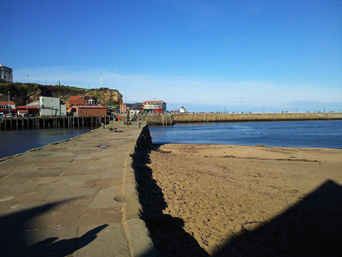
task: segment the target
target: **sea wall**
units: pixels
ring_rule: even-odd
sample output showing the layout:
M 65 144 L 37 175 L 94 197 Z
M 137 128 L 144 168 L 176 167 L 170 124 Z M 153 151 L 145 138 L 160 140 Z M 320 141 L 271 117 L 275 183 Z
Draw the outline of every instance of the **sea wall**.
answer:
M 222 122 L 257 121 L 280 121 L 303 120 L 338 120 L 342 119 L 342 113 L 282 113 L 248 114 L 226 114 L 216 113 L 188 114 L 180 114 L 172 115 L 173 122 L 178 123 L 206 122 Z
M 169 114 L 162 114 L 164 115 L 159 114 L 157 115 L 144 115 L 140 116 L 148 125 L 152 126 L 157 125 L 161 125 L 166 126 L 173 125 L 173 115 Z

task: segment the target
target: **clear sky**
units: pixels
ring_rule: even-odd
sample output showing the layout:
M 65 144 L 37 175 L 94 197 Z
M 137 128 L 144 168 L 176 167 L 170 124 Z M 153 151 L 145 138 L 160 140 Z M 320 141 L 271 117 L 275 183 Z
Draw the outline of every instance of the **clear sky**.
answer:
M 129 102 L 141 102 L 145 100 L 165 100 L 168 104 L 168 111 L 184 106 L 191 111 L 251 111 L 255 112 L 292 111 L 331 111 L 342 111 L 342 0 L 336 0 L 211 0 L 188 1 L 184 0 L 114 0 L 110 1 L 24 0 L 0 0 L 0 63 L 13 69 L 14 81 L 47 84 L 61 84 L 86 88 L 100 88 L 100 72 L 102 76 L 102 87 L 118 89 Z

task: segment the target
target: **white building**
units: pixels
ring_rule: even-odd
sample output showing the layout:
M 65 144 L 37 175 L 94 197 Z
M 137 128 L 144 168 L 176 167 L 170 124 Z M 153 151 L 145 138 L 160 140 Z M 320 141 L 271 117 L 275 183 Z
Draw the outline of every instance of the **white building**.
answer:
M 59 98 L 51 97 L 45 97 L 41 96 L 39 99 L 40 116 L 61 116 L 59 115 L 65 116 L 66 114 L 66 106 L 65 104 L 61 104 L 61 102 Z
M 143 110 L 148 112 L 161 113 L 166 111 L 166 102 L 165 102 L 161 100 L 157 101 L 147 101 L 143 102 Z
M 185 107 L 182 106 L 179 110 L 180 113 L 186 113 L 186 111 Z
M 13 69 L 5 66 L 3 66 L 0 62 L 0 82 L 5 82 L 12 83 L 13 81 L 12 70 Z

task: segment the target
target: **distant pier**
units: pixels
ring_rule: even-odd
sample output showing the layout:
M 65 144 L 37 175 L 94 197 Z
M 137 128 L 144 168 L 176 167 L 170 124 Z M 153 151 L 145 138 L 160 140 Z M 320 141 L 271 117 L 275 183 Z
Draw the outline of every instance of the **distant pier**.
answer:
M 212 122 L 238 122 L 261 121 L 293 121 L 316 120 L 342 120 L 342 113 L 340 112 L 333 113 L 332 111 L 328 113 L 243 113 L 239 114 L 217 113 L 190 113 L 174 114 L 152 115 L 142 116 L 145 121 L 151 126 L 155 125 L 162 126 L 167 126 L 172 125 L 175 123 L 189 123 Z
M 22 117 L 16 118 L 4 118 L 0 120 L 0 131 L 14 130 L 37 129 L 63 128 L 96 128 L 101 126 L 101 124 L 108 124 L 113 117 L 111 116 L 51 116 L 47 116 L 43 117 L 30 117 L 20 118 Z
M 217 113 L 190 113 L 173 115 L 173 122 L 178 123 L 183 123 L 206 122 L 237 122 L 260 121 L 290 121 L 313 120 L 342 120 L 342 113 L 338 112 L 339 113 L 328 112 L 330 113 L 264 113 L 247 113 L 239 114 Z

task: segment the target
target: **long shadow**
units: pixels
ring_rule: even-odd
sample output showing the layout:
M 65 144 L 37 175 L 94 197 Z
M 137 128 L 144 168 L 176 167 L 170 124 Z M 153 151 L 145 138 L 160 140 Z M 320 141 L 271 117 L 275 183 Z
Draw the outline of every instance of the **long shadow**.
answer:
M 253 230 L 243 227 L 239 235 L 227 241 L 213 257 L 229 256 L 315 256 L 342 256 L 342 187 L 333 181 L 328 180 L 297 203 L 270 221 Z M 153 178 L 152 171 L 147 166 L 150 161 L 149 157 L 150 149 L 157 150 L 158 146 L 145 143 L 143 147 L 136 149 L 133 165 L 138 186 L 139 199 L 143 209 L 140 216 L 145 222 L 150 232 L 150 236 L 160 256 L 209 256 L 208 252 L 201 248 L 195 239 L 183 229 L 184 223 L 182 219 L 173 217 L 162 212 L 167 206 L 162 191 Z M 152 251 L 144 255 L 152 257 L 156 254 Z
M 162 256 L 209 256 L 207 252 L 203 249 L 202 249 L 194 238 L 184 230 L 184 224 L 183 220 L 167 214 L 163 214 L 163 210 L 166 209 L 167 205 L 163 196 L 161 189 L 153 178 L 151 169 L 146 166 L 150 162 L 149 155 L 149 150 L 145 148 L 137 148 L 133 163 L 133 168 L 135 172 L 135 176 L 137 183 L 137 189 L 140 203 L 143 209 L 140 214 L 150 232 L 150 236 L 158 253 L 151 251 L 143 256 L 153 256 L 157 255 Z
M 80 237 L 70 239 L 60 240 L 56 237 L 45 239 L 33 245 L 28 245 L 27 234 L 25 231 L 29 226 L 30 220 L 48 211 L 58 205 L 73 199 L 47 204 L 11 214 L 0 218 L 0 256 L 65 256 L 72 253 L 93 241 L 97 236 L 95 235 L 108 225 L 103 225 L 89 231 Z
M 228 256 L 323 256 L 342 256 L 342 186 L 339 185 L 332 181 L 328 180 L 318 188 L 300 201 L 269 222 L 251 231 L 245 231 L 240 235 L 228 241 L 222 249 L 214 255 L 215 257 Z

